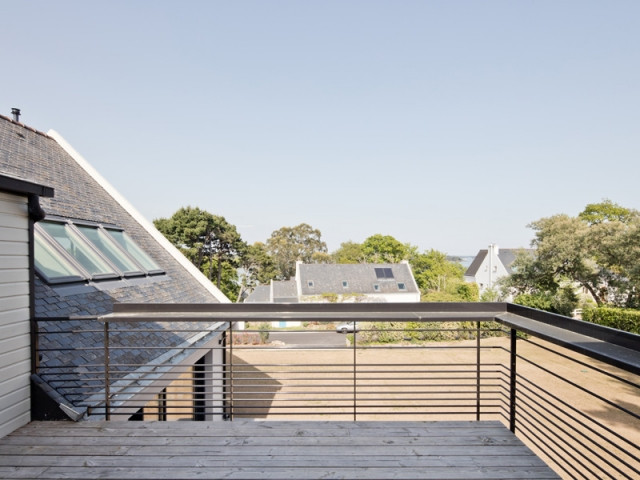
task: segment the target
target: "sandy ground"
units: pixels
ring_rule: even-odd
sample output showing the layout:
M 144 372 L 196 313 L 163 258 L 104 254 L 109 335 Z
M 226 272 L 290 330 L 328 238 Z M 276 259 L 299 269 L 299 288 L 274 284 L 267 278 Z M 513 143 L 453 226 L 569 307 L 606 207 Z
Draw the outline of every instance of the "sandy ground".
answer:
M 550 464 L 575 465 L 583 454 L 605 469 L 613 478 L 626 478 L 624 474 L 616 472 L 607 462 L 617 465 L 622 461 L 639 469 L 640 421 L 608 403 L 614 403 L 640 416 L 640 394 L 639 377 L 535 339 L 540 347 L 519 339 L 517 347 L 519 355 L 541 365 L 574 385 L 561 380 L 522 359 L 517 362 L 517 372 L 529 381 L 518 387 L 525 396 L 518 400 L 517 434 Z M 466 341 L 428 344 L 428 348 L 370 348 L 356 351 L 358 420 L 476 420 L 476 340 Z M 236 412 L 267 419 L 314 419 L 353 420 L 353 371 L 348 367 L 354 360 L 354 350 L 300 350 L 247 347 L 234 349 L 234 397 L 238 399 Z M 508 426 L 509 338 L 489 338 L 482 340 L 481 361 L 481 420 L 499 419 Z M 630 456 L 605 443 L 598 434 L 619 443 L 618 435 L 629 441 Z M 531 442 L 536 430 L 544 432 L 542 436 L 550 440 L 546 455 Z M 582 472 L 585 477 L 599 478 L 604 475 L 593 466 Z M 560 351 L 583 364 L 558 356 L 553 351 Z M 631 478 L 636 478 L 625 465 L 619 467 Z M 601 400 L 586 393 L 580 389 L 585 388 L 600 396 Z M 602 372 L 611 372 L 629 383 L 611 377 Z M 553 396 L 563 400 L 577 411 L 571 410 Z

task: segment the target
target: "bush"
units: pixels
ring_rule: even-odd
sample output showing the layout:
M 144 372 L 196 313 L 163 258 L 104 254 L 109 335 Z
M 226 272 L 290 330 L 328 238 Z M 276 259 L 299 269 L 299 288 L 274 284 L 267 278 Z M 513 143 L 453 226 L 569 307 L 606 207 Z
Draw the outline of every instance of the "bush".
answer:
M 640 334 L 640 310 L 603 307 L 596 308 L 587 308 L 582 311 L 582 319 L 593 323 L 633 333 Z

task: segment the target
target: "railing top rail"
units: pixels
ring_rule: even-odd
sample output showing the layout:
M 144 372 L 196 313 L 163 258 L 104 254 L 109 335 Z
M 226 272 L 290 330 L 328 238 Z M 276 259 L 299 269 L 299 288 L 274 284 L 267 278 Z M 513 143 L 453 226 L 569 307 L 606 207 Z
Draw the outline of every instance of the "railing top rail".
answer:
M 582 329 L 583 325 L 574 323 L 573 319 L 557 316 L 560 321 L 555 325 L 539 320 L 512 313 L 505 313 L 497 316 L 495 319 L 507 326 L 543 339 L 555 344 L 604 362 L 635 374 L 640 374 L 640 336 L 596 325 Z
M 342 312 L 361 312 L 365 313 L 386 312 L 420 312 L 424 313 L 433 312 L 458 313 L 462 312 L 485 313 L 506 312 L 509 304 L 500 302 L 466 302 L 412 303 L 383 302 L 385 303 L 280 303 L 268 304 L 246 303 L 234 304 L 192 303 L 156 304 L 142 303 L 116 303 L 113 307 L 113 314 L 125 313 L 174 312 L 205 313 L 221 313 L 228 312 L 250 314 L 273 312 L 279 314 L 284 313 L 327 312 L 331 313 Z

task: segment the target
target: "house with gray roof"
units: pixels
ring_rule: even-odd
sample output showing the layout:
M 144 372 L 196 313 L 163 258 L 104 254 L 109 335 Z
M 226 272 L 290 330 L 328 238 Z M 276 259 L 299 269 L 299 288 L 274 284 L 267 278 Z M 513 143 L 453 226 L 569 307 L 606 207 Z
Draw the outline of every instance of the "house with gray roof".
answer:
M 79 418 L 90 414 L 92 399 L 78 372 L 101 362 L 102 326 L 95 317 L 111 313 L 116 303 L 225 303 L 230 301 L 130 204 L 83 158 L 56 132 L 43 133 L 13 119 L 0 115 L 0 175 L 4 186 L 0 191 L 0 232 L 9 235 L 9 239 L 0 238 L 0 256 L 4 277 L 0 283 L 0 309 L 16 304 L 32 323 L 29 369 L 34 383 L 30 400 L 31 418 Z M 160 359 L 178 362 L 175 356 L 168 360 L 164 350 L 182 342 L 189 342 L 195 334 L 188 331 L 168 333 L 161 328 L 150 328 L 146 331 L 121 333 L 127 345 L 148 347 L 124 349 L 115 355 L 140 366 Z M 220 332 L 210 326 L 210 335 L 199 338 L 199 345 L 216 342 Z M 75 372 L 64 374 L 60 373 L 65 365 L 75 365 Z M 19 390 L 24 391 L 24 375 L 20 375 Z M 28 288 L 28 304 L 25 311 L 25 284 Z M 26 273 L 22 272 L 25 257 L 28 263 Z M 16 343 L 24 350 L 24 337 Z M 24 360 L 22 352 L 12 357 Z
M 476 256 L 464 274 L 465 281 L 478 284 L 480 294 L 495 287 L 498 281 L 502 278 L 512 275 L 512 266 L 519 252 L 524 251 L 532 252 L 528 249 L 501 249 L 497 244 L 490 244 L 487 249 L 481 249 Z
M 259 286 L 244 302 L 253 303 L 342 302 L 420 302 L 420 291 L 415 280 L 409 263 L 405 261 L 395 264 L 305 264 L 299 261 L 296 265 L 296 274 L 293 279 L 286 281 L 272 281 L 269 286 Z

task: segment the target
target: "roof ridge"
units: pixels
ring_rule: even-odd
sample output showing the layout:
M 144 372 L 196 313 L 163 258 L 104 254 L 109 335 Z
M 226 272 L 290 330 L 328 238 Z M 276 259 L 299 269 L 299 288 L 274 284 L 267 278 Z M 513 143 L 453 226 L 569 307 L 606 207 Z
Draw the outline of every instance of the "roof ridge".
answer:
M 9 122 L 16 125 L 26 129 L 32 132 L 43 136 L 47 138 L 52 139 L 48 134 L 38 130 L 23 123 L 12 119 L 4 115 L 0 114 L 0 118 Z

